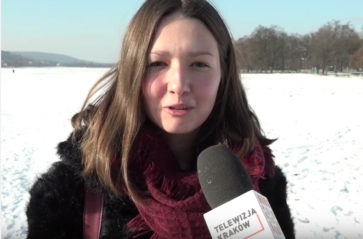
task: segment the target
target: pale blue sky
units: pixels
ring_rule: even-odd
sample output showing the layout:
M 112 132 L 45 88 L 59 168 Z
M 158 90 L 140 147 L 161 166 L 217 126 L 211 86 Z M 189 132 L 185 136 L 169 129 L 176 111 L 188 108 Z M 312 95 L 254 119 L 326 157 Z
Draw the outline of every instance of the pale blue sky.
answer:
M 1 45 L 2 50 L 23 51 L 39 51 L 65 54 L 82 59 L 100 62 L 116 62 L 118 55 L 123 33 L 129 21 L 144 0 L 8 0 L 1 0 Z M 332 20 L 338 20 L 344 23 L 350 22 L 358 33 L 363 31 L 363 0 L 306 0 L 302 1 L 282 0 L 211 0 L 212 4 L 217 8 L 226 22 L 232 34 L 235 39 L 251 34 L 258 25 L 268 26 L 277 25 L 288 33 L 306 34 L 316 31 L 322 26 Z

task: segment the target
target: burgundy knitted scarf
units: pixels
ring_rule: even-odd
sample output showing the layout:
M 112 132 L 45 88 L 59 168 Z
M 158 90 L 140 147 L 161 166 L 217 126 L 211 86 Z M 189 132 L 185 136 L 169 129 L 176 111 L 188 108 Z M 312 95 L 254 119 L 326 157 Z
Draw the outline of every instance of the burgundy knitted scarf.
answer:
M 153 232 L 151 238 L 156 239 L 166 239 L 211 238 L 203 217 L 203 214 L 211 209 L 204 196 L 199 183 L 196 170 L 189 172 L 185 172 L 180 170 L 176 161 L 166 142 L 162 138 L 155 130 L 146 129 L 139 135 L 134 148 L 134 154 L 130 168 L 130 175 L 138 186 L 145 189 L 149 194 L 146 199 L 146 204 L 135 203 L 139 213 L 136 217 L 129 221 L 128 226 L 129 230 L 133 233 L 135 238 L 144 234 Z M 274 165 L 271 152 L 268 147 L 263 147 L 256 141 L 254 150 L 246 157 L 242 161 L 251 177 L 255 190 L 259 191 L 258 184 L 258 180 L 262 178 L 266 175 L 272 176 L 274 171 Z

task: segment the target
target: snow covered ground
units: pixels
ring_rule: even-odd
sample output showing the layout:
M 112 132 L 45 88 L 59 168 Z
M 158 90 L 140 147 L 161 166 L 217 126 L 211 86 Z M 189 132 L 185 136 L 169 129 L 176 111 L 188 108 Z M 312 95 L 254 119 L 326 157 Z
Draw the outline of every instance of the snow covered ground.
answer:
M 251 105 L 256 112 L 267 135 L 278 139 L 272 146 L 276 159 L 276 163 L 282 167 L 288 179 L 288 200 L 295 222 L 297 238 L 363 238 L 363 205 L 362 200 L 363 192 L 361 184 L 363 180 L 363 77 L 349 77 L 321 76 L 305 74 L 246 74 L 242 76 Z M 37 176 L 46 171 L 50 164 L 58 159 L 54 152 L 58 142 L 65 139 L 71 130 L 69 119 L 79 109 L 90 87 L 108 69 L 82 68 L 17 68 L 13 74 L 12 69 L 1 69 L 1 235 L 2 239 L 25 238 L 27 227 L 24 210 L 29 197 L 27 193 Z

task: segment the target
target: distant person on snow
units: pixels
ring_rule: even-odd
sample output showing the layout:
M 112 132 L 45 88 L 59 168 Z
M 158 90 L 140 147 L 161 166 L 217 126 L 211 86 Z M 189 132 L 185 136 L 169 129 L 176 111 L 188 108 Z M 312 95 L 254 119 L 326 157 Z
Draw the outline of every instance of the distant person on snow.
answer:
M 86 205 L 94 203 L 87 195 L 101 195 L 102 211 L 95 210 L 101 217 L 100 227 L 94 231 L 102 238 L 211 238 L 202 215 L 211 209 L 203 195 L 196 172 L 196 158 L 201 151 L 211 145 L 224 144 L 237 154 L 251 177 L 254 189 L 267 196 L 286 238 L 294 238 L 294 229 L 286 199 L 286 180 L 282 172 L 274 163 L 272 153 L 268 146 L 273 141 L 264 136 L 256 116 L 250 108 L 239 77 L 232 39 L 220 15 L 206 0 L 147 0 L 135 14 L 125 34 L 118 63 L 92 88 L 81 110 L 71 119 L 74 130 L 68 139 L 57 146 L 61 161 L 54 163 L 51 168 L 36 181 L 30 191 L 31 196 L 26 212 L 28 220 L 28 239 L 51 238 L 81 238 L 88 233 Z M 90 100 L 100 86 L 105 91 L 95 100 Z

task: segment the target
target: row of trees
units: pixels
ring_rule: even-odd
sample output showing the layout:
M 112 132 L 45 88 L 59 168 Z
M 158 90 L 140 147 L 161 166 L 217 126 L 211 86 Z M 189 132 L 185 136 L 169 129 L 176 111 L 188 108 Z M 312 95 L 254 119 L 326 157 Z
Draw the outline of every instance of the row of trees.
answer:
M 246 72 L 252 71 L 256 72 L 289 71 L 300 71 L 306 69 L 313 69 L 320 70 L 323 74 L 327 71 L 343 72 L 344 71 L 363 71 L 363 41 L 350 24 L 342 24 L 338 21 L 334 21 L 323 26 L 316 32 L 305 35 L 287 34 L 277 26 L 267 27 L 261 26 L 257 27 L 251 35 L 240 38 L 235 43 L 235 47 L 240 69 Z

